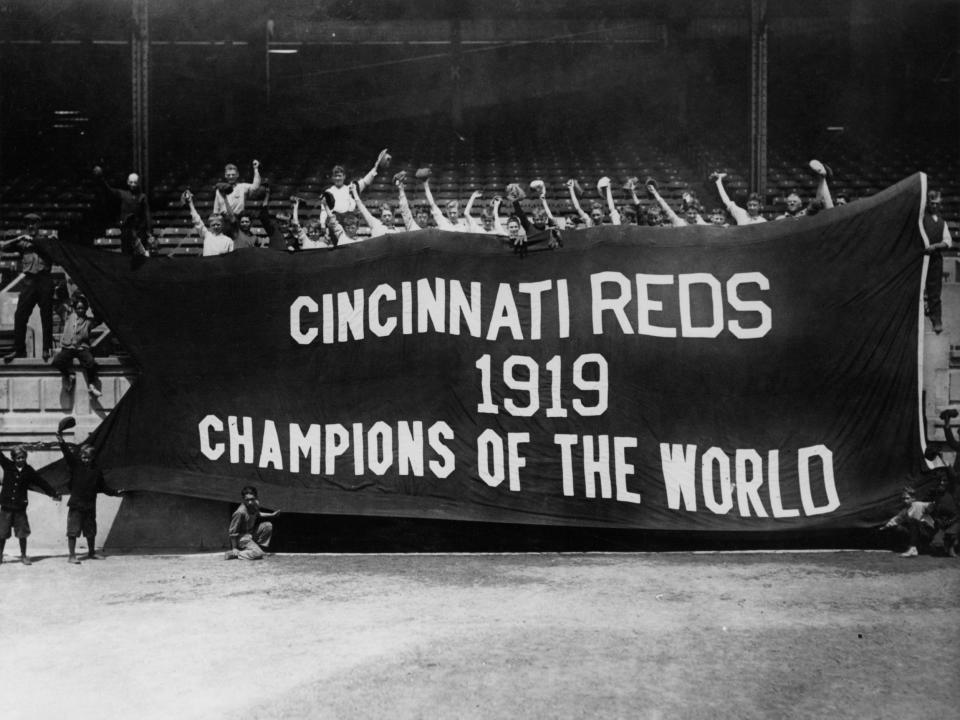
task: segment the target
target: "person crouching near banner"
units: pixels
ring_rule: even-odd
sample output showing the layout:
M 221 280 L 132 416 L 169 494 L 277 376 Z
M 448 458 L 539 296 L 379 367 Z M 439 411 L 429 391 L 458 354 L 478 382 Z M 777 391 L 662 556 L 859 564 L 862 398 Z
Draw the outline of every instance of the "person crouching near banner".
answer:
M 27 566 L 32 564 L 27 554 L 27 539 L 31 533 L 26 511 L 28 503 L 27 489 L 40 490 L 58 502 L 62 498 L 27 462 L 27 451 L 22 447 L 15 447 L 9 459 L 0 451 L 0 463 L 3 469 L 3 482 L 0 491 L 0 564 L 2 564 L 6 540 L 11 536 L 11 531 L 18 539 L 21 553 L 20 562 Z
M 901 557 L 916 557 L 919 553 L 919 546 L 928 542 L 935 534 L 935 522 L 930 513 L 934 503 L 918 501 L 913 488 L 908 486 L 904 488 L 901 495 L 902 509 L 880 528 L 887 529 L 895 528 L 907 534 L 909 539 L 909 545 L 906 551 L 901 553 Z
M 259 560 L 263 558 L 271 540 L 273 527 L 271 522 L 264 522 L 264 519 L 272 519 L 280 515 L 279 511 L 265 512 L 261 510 L 257 489 L 253 486 L 246 486 L 241 491 L 242 503 L 233 513 L 228 531 L 231 548 L 225 555 L 225 559 Z
M 61 348 L 50 363 L 62 374 L 64 390 L 69 394 L 75 388 L 75 374 L 72 368 L 74 357 L 79 361 L 91 398 L 97 398 L 101 396 L 97 374 L 98 367 L 91 351 L 91 331 L 100 321 L 87 315 L 89 304 L 84 295 L 76 294 L 72 301 L 72 310 L 64 323 L 61 339 Z
M 65 442 L 62 431 L 59 427 L 56 436 L 70 474 L 68 488 L 69 495 L 67 524 L 68 562 L 75 564 L 81 564 L 76 554 L 76 545 L 78 536 L 83 535 L 88 545 L 88 559 L 99 559 L 95 551 L 95 543 L 97 531 L 96 514 L 97 494 L 102 493 L 112 496 L 120 496 L 125 491 L 112 489 L 106 485 L 102 470 L 94 464 L 94 448 L 85 442 L 76 449 Z

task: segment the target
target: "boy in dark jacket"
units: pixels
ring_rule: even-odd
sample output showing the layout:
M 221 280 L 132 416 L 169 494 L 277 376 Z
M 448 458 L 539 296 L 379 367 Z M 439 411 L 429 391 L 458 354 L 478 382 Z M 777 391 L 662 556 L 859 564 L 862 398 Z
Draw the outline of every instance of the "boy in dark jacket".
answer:
M 110 488 L 106 485 L 102 470 L 96 467 L 93 462 L 93 447 L 87 444 L 82 444 L 77 451 L 66 443 L 62 434 L 62 430 L 58 430 L 57 437 L 62 453 L 70 471 L 67 531 L 69 556 L 68 561 L 74 564 L 81 563 L 76 554 L 77 537 L 82 534 L 88 542 L 88 559 L 98 559 L 95 550 L 95 537 L 97 532 L 96 515 L 96 500 L 99 493 L 115 496 L 121 495 L 123 491 Z
M 21 552 L 20 561 L 25 565 L 32 565 L 27 553 L 27 539 L 30 534 L 30 528 L 26 512 L 28 503 L 27 494 L 28 489 L 38 490 L 59 501 L 61 496 L 26 462 L 28 452 L 22 447 L 17 447 L 11 452 L 12 460 L 0 452 L 0 463 L 3 469 L 3 483 L 0 489 L 0 563 L 3 563 L 3 553 L 7 538 L 13 533 L 18 538 Z

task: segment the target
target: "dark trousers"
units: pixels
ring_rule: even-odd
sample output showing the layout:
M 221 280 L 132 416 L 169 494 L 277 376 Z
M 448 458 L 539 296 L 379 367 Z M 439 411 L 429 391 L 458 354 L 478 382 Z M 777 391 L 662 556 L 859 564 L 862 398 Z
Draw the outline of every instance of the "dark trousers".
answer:
M 930 318 L 933 325 L 942 325 L 942 308 L 941 297 L 943 281 L 943 255 L 939 252 L 932 252 L 929 257 L 928 271 L 926 281 L 925 295 L 927 307 L 927 314 Z
M 26 274 L 22 283 L 14 320 L 14 350 L 17 355 L 26 355 L 26 331 L 29 318 L 35 306 L 39 306 L 42 329 L 42 346 L 44 351 L 49 351 L 52 347 L 52 340 L 53 280 L 49 272 L 34 274 Z
M 63 348 L 54 356 L 51 364 L 66 377 L 72 372 L 73 359 L 76 358 L 79 362 L 88 387 L 98 386 L 98 367 L 92 353 L 89 349 Z
M 146 255 L 146 250 L 144 242 L 147 236 L 146 230 L 143 228 L 139 218 L 135 215 L 130 214 L 123 218 L 120 229 L 121 231 L 121 251 L 126 254 L 135 255 Z

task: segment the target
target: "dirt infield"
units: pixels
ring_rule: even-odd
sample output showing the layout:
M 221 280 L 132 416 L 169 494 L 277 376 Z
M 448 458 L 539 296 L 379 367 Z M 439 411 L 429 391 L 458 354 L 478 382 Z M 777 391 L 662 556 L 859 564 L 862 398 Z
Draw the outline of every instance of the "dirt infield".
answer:
M 588 718 L 960 717 L 960 561 L 925 557 L 906 561 L 888 552 L 772 554 L 278 555 L 260 563 L 226 562 L 218 555 L 146 557 L 118 556 L 70 567 L 63 557 L 40 558 L 31 568 L 7 560 L 0 568 L 3 652 L 0 661 L 5 718 L 388 718 L 535 717 Z

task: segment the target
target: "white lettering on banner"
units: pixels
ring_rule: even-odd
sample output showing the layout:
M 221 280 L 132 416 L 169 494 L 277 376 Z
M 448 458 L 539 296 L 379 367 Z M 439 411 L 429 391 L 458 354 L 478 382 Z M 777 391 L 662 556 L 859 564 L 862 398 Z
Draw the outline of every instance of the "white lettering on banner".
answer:
M 422 477 L 429 474 L 441 479 L 449 476 L 455 469 L 455 457 L 448 445 L 454 438 L 453 429 L 444 421 L 432 422 L 427 431 L 427 443 L 434 456 L 430 460 L 425 473 L 424 423 L 420 421 L 401 421 L 391 424 L 380 420 L 367 427 L 360 423 L 352 423 L 349 429 L 339 422 L 325 425 L 310 424 L 305 431 L 297 422 L 282 426 L 288 437 L 282 438 L 277 424 L 272 420 L 263 420 L 255 433 L 253 418 L 228 416 L 226 421 L 212 414 L 201 419 L 198 424 L 200 450 L 204 457 L 215 461 L 221 459 L 229 446 L 229 462 L 298 473 L 302 471 L 319 476 L 323 459 L 323 474 L 330 476 L 345 473 L 342 461 L 338 467 L 337 461 L 352 451 L 352 472 L 359 477 L 369 472 L 379 476 L 386 475 L 395 465 L 399 475 Z M 528 433 L 510 433 L 508 437 L 510 482 L 519 489 L 519 469 L 525 466 L 526 460 L 519 455 L 518 446 L 530 440 Z M 301 466 L 303 459 L 308 461 L 308 467 Z
M 290 311 L 290 320 L 291 336 L 297 343 L 305 345 L 310 344 L 315 341 L 318 335 L 318 330 L 314 327 L 304 332 L 301 327 L 302 312 L 306 310 L 311 313 L 316 313 L 319 309 L 318 304 L 311 298 L 307 296 L 300 296 L 291 304 Z
M 687 338 L 717 338 L 724 329 L 723 287 L 726 287 L 726 302 L 735 312 L 759 315 L 759 326 L 745 329 L 737 318 L 727 322 L 727 330 L 739 339 L 752 339 L 762 337 L 770 331 L 772 314 L 769 305 L 759 300 L 743 300 L 737 293 L 742 285 L 756 285 L 764 292 L 770 289 L 769 280 L 759 272 L 739 273 L 731 277 L 724 286 L 716 276 L 706 273 L 694 273 L 674 275 L 637 273 L 635 277 L 636 295 L 634 300 L 631 282 L 625 274 L 613 270 L 591 274 L 592 320 L 592 333 L 601 336 L 616 327 L 623 333 L 659 337 L 676 337 L 678 328 L 654 323 L 651 314 L 665 312 L 665 301 L 678 308 L 680 320 L 680 336 Z M 693 298 L 692 287 L 705 284 L 710 290 L 710 325 L 693 326 Z M 636 302 L 636 330 L 630 323 L 628 309 L 632 302 Z M 651 286 L 663 286 L 656 298 L 651 297 Z M 605 314 L 611 315 L 614 322 L 604 323 Z M 671 292 L 667 288 L 674 285 L 678 288 Z
M 562 434 L 554 434 L 553 441 L 561 450 L 561 470 L 563 495 L 570 498 L 576 495 L 576 478 L 582 479 L 584 498 L 596 499 L 597 479 L 600 483 L 600 497 L 607 500 L 612 497 L 611 473 L 615 479 L 616 501 L 637 504 L 641 503 L 641 493 L 627 489 L 627 480 L 634 475 L 635 467 L 626 459 L 626 449 L 637 447 L 637 438 L 612 436 L 614 450 L 612 457 L 609 450 L 611 437 L 607 435 L 592 436 L 588 435 Z M 575 461 L 573 450 L 578 444 L 582 448 L 578 465 Z
M 222 456 L 226 449 L 224 442 L 213 443 L 211 440 L 211 432 L 215 431 L 219 433 L 223 431 L 224 426 L 222 421 L 214 415 L 207 415 L 199 423 L 200 446 L 202 454 L 207 458 L 211 460 L 217 460 Z
M 542 408 L 541 397 L 540 366 L 533 358 L 521 355 L 512 355 L 504 360 L 502 367 L 502 380 L 507 389 L 517 394 L 517 399 L 506 397 L 507 392 L 497 392 L 497 397 L 504 397 L 503 406 L 507 413 L 515 417 L 531 417 Z M 576 413 L 584 417 L 600 416 L 608 409 L 609 391 L 609 370 L 607 360 L 599 353 L 589 353 L 578 357 L 574 362 L 571 374 L 573 387 L 588 394 L 584 399 L 573 397 L 571 404 Z M 563 375 L 562 358 L 556 354 L 545 365 L 545 369 L 550 376 L 550 403 L 546 410 L 547 417 L 567 417 L 567 412 L 563 405 L 565 394 L 562 390 Z M 493 383 L 494 377 L 490 354 L 484 354 L 474 364 L 480 372 L 481 402 L 477 404 L 477 412 L 483 414 L 499 414 L 499 407 L 494 401 Z M 526 394 L 520 403 L 520 393 Z M 587 376 L 595 374 L 595 379 Z
M 290 471 L 296 473 L 300 472 L 300 460 L 302 456 L 310 460 L 309 472 L 313 475 L 320 475 L 322 437 L 321 425 L 316 424 L 310 424 L 305 434 L 297 423 L 289 423 L 289 444 Z
M 539 340 L 547 336 L 569 339 L 571 318 L 569 281 L 565 278 L 497 284 L 494 300 L 483 305 L 483 283 L 470 281 L 468 295 L 461 280 L 434 277 L 399 282 L 399 289 L 383 282 L 370 291 L 363 289 L 324 293 L 318 298 L 300 295 L 290 305 L 290 337 L 299 344 L 347 342 L 386 337 L 398 333 L 405 335 L 431 333 L 457 335 L 464 333 L 493 342 L 509 337 L 514 340 Z M 770 291 L 770 281 L 760 272 L 738 272 L 725 281 L 710 273 L 662 274 L 635 273 L 632 277 L 618 271 L 602 271 L 589 275 L 590 309 L 584 320 L 591 321 L 592 334 L 601 335 L 617 331 L 623 334 L 659 337 L 716 338 L 725 330 L 739 339 L 763 338 L 772 328 L 772 311 L 762 299 L 744 299 L 743 291 L 754 286 L 761 294 Z M 694 325 L 694 289 L 697 285 L 709 288 L 709 304 L 700 315 L 710 318 L 706 325 Z M 543 322 L 555 313 L 557 326 Z M 728 312 L 738 313 L 738 317 L 726 318 Z
M 735 489 L 737 514 L 743 517 L 769 517 L 763 501 L 764 481 L 772 516 L 776 518 L 789 518 L 801 516 L 800 509 L 783 507 L 780 478 L 780 451 L 768 451 L 765 468 L 762 455 L 756 449 L 736 449 L 733 477 L 729 455 L 720 448 L 710 447 L 700 455 L 701 497 L 706 508 L 715 514 L 727 514 L 734 508 L 733 495 Z M 797 449 L 797 464 L 798 488 L 804 515 L 811 516 L 833 512 L 841 507 L 834 476 L 832 451 L 822 445 Z M 661 464 L 668 509 L 697 512 L 697 445 L 660 443 Z M 814 499 L 815 476 L 820 484 L 818 491 L 827 500 L 819 506 Z M 810 470 L 817 465 L 821 466 L 818 474 Z
M 278 437 L 276 427 L 273 421 L 269 420 L 265 420 L 263 430 L 259 467 L 265 469 L 271 466 L 275 469 L 279 470 L 283 469 L 282 456 Z
M 526 460 L 519 453 L 519 445 L 529 442 L 529 433 L 507 433 L 507 446 L 505 451 L 503 440 L 497 432 L 491 429 L 486 429 L 477 438 L 477 458 L 478 472 L 482 481 L 491 487 L 498 487 L 505 479 L 509 479 L 508 488 L 515 493 L 521 490 L 519 474 L 519 469 L 526 466 Z

